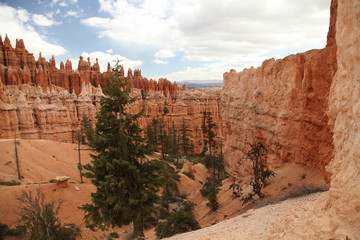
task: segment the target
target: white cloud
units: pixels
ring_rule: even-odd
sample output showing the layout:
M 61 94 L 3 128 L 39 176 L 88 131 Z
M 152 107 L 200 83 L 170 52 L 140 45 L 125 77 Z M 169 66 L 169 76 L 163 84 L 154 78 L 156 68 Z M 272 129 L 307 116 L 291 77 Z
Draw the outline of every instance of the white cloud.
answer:
M 35 31 L 35 30 L 28 22 L 29 18 L 23 16 L 29 16 L 29 14 L 26 10 L 20 9 L 18 10 L 14 8 L 1 4 L 0 5 L 0 27 L 3 39 L 5 34 L 8 34 L 8 36 L 14 45 L 15 38 L 24 39 L 25 44 L 28 51 L 34 53 L 36 57 L 36 55 L 41 51 L 44 57 L 50 57 L 53 55 L 57 56 L 60 55 L 65 54 L 66 50 L 61 46 L 48 42 L 44 36 Z
M 105 53 L 113 53 L 113 49 L 109 49 L 105 51 L 107 52 Z
M 161 49 L 160 51 L 156 52 L 154 56 L 157 58 L 172 58 L 176 56 L 174 52 L 168 49 Z
M 167 64 L 168 62 L 163 60 L 157 59 L 156 58 L 153 62 L 157 64 Z
M 64 7 L 69 6 L 67 5 L 69 4 L 64 1 L 63 1 L 59 3 L 59 6 Z
M 79 18 L 80 17 L 80 13 L 78 11 L 70 10 L 69 11 L 68 10 L 64 16 L 67 17 L 72 17 Z
M 18 9 L 17 11 L 17 15 L 18 19 L 22 22 L 26 22 L 29 21 L 30 17 L 30 14 L 24 9 Z
M 45 26 L 47 27 L 60 24 L 60 23 L 48 18 L 47 16 L 39 14 L 33 14 L 32 17 L 33 22 L 37 25 L 40 26 Z
M 104 73 L 107 69 L 108 62 L 109 63 L 110 63 L 112 67 L 115 63 L 115 61 L 119 60 L 120 61 L 120 65 L 124 65 L 125 73 L 129 67 L 133 69 L 138 67 L 142 65 L 142 61 L 138 60 L 132 60 L 118 54 L 113 54 L 96 51 L 97 52 L 92 52 L 90 53 L 84 52 L 80 55 L 84 57 L 84 60 L 87 60 L 88 57 L 90 57 L 90 61 L 92 66 L 96 61 L 96 57 L 98 60 L 100 67 L 100 71 Z M 77 68 L 78 63 L 79 59 L 69 59 L 71 60 L 73 64 L 73 68 Z
M 53 6 L 57 4 L 59 0 L 51 0 L 50 5 Z
M 321 48 L 325 46 L 328 27 L 330 0 L 295 0 L 291 1 L 279 0 L 256 0 L 252 1 L 218 0 L 178 0 L 99 0 L 100 11 L 110 14 L 109 18 L 92 17 L 81 21 L 86 25 L 96 27 L 99 37 L 106 37 L 124 43 L 131 43 L 154 46 L 163 49 L 170 49 L 174 52 L 184 52 L 185 60 L 215 62 L 224 66 L 223 72 L 229 69 L 224 63 L 228 63 L 232 66 L 238 66 L 238 62 L 229 62 L 229 59 L 237 60 L 247 55 L 260 57 L 268 53 L 287 49 L 291 50 L 310 48 Z M 155 57 L 160 60 L 161 54 L 156 52 Z M 207 72 L 212 69 L 204 68 Z
M 89 18 L 81 20 L 82 23 L 93 27 L 103 28 L 107 28 L 108 25 L 110 28 L 109 24 L 111 24 L 111 20 L 108 18 L 94 17 L 90 17 L 92 18 Z
M 249 68 L 252 66 L 259 66 L 265 60 L 269 58 L 268 56 L 246 55 L 248 56 L 236 56 L 232 58 L 226 60 L 213 63 L 202 64 L 200 67 L 186 67 L 180 71 L 170 73 L 164 76 L 155 76 L 151 78 L 158 79 L 164 77 L 172 81 L 193 80 L 219 80 L 223 79 L 223 73 L 232 69 L 236 69 L 238 72 L 245 68 Z

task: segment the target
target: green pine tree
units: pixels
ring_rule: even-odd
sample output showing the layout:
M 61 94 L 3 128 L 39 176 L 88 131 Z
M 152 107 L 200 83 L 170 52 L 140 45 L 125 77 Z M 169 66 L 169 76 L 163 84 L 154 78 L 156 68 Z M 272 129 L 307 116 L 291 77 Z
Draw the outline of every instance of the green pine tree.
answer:
M 86 212 L 85 217 L 85 221 L 87 225 L 105 229 L 110 226 L 114 227 L 119 226 L 133 222 L 133 238 L 138 239 L 143 238 L 144 219 L 149 218 L 155 209 L 155 204 L 159 199 L 157 192 L 161 184 L 161 180 L 160 176 L 163 168 L 163 163 L 156 161 L 145 161 L 145 154 L 150 153 L 149 147 L 145 143 L 145 139 L 140 136 L 141 130 L 137 122 L 142 113 L 134 114 L 130 114 L 126 112 L 126 107 L 136 99 L 129 96 L 130 90 L 119 72 L 120 68 L 118 62 L 113 69 L 113 73 L 109 79 L 105 92 L 106 96 L 101 99 L 101 108 L 97 115 L 97 122 L 91 146 L 97 154 L 92 155 L 93 160 L 84 167 L 87 171 L 85 176 L 89 178 L 96 188 L 96 192 L 92 193 L 92 202 L 79 207 Z
M 213 211 L 218 209 L 219 205 L 217 199 L 217 194 L 219 191 L 219 186 L 221 186 L 221 181 L 225 174 L 224 164 L 222 151 L 222 147 L 220 145 L 220 152 L 216 144 L 215 140 L 216 134 L 213 128 L 217 126 L 213 121 L 211 112 L 205 112 L 204 133 L 205 137 L 204 142 L 204 147 L 203 151 L 204 157 L 204 161 L 205 165 L 210 173 L 210 179 L 209 177 L 201 190 L 202 195 L 208 200 L 207 204 Z
M 183 117 L 183 121 L 181 127 L 181 132 L 179 141 L 179 145 L 180 145 L 183 152 L 186 155 L 190 154 L 192 150 L 192 146 L 189 138 L 188 135 L 189 130 L 186 125 L 185 120 Z

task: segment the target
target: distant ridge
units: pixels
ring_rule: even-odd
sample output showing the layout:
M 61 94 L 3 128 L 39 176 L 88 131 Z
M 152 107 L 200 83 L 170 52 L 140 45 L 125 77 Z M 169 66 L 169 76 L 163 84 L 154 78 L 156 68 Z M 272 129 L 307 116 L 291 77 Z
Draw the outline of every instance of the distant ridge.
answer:
M 198 88 L 203 88 L 218 87 L 222 87 L 223 85 L 223 80 L 187 80 L 183 81 L 178 81 L 177 84 L 186 84 L 187 89 L 188 88 L 193 88 L 191 89 Z

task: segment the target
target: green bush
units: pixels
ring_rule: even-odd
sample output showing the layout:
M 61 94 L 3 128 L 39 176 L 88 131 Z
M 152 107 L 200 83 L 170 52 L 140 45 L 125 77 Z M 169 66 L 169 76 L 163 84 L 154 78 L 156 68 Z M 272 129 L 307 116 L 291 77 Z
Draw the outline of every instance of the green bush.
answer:
M 4 236 L 6 236 L 9 229 L 8 225 L 4 224 L 1 224 L 0 222 L 0 240 L 3 240 L 4 238 Z
M 207 178 L 207 180 L 200 191 L 203 197 L 204 197 L 208 200 L 207 205 L 210 209 L 214 211 L 218 209 L 219 205 L 219 204 L 217 200 L 217 194 L 219 191 L 219 183 L 214 183 L 214 180 L 210 178 Z
M 181 211 L 174 212 L 170 214 L 168 218 L 164 221 L 158 223 L 155 230 L 158 237 L 161 238 L 169 237 L 176 234 L 190 231 L 199 229 L 200 227 L 197 221 L 193 215 L 191 213 L 187 212 L 181 210 Z
M 6 182 L 0 182 L 0 185 L 7 186 L 11 186 L 20 185 L 20 182 L 13 180 Z
M 187 172 L 181 172 L 188 177 L 193 180 L 195 180 L 195 176 L 191 173 Z
M 25 226 L 17 226 L 14 228 L 9 228 L 8 225 L 0 223 L 0 240 L 3 240 L 5 236 L 13 236 L 18 237 L 25 233 L 26 231 Z

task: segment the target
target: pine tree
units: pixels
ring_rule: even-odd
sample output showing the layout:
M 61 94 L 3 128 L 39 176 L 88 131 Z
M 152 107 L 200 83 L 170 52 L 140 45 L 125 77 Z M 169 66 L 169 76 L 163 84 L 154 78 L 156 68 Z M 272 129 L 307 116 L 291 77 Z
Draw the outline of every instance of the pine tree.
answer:
M 219 205 L 217 199 L 217 194 L 219 190 L 219 185 L 221 185 L 221 180 L 217 176 L 216 171 L 221 164 L 220 163 L 221 159 L 223 162 L 222 156 L 222 152 L 218 157 L 215 153 L 216 148 L 216 144 L 215 139 L 216 135 L 213 129 L 217 125 L 212 121 L 212 112 L 206 112 L 205 115 L 204 133 L 205 137 L 203 154 L 205 154 L 205 165 L 211 173 L 211 177 L 207 179 L 207 181 L 204 185 L 201 191 L 202 195 L 207 198 L 208 202 L 207 204 L 213 211 L 218 209 Z
M 253 188 L 253 192 L 248 194 L 247 197 L 243 198 L 243 202 L 245 203 L 251 200 L 253 200 L 253 196 L 258 195 L 259 198 L 263 198 L 265 195 L 260 191 L 268 185 L 268 179 L 275 176 L 275 172 L 269 169 L 267 165 L 267 149 L 264 144 L 259 142 L 256 142 L 250 145 L 251 148 L 247 154 L 248 158 L 252 161 L 253 167 L 253 172 L 254 176 L 250 183 Z
M 86 115 L 83 115 L 81 121 L 81 126 L 79 131 L 81 138 L 81 143 L 84 144 L 90 144 L 93 140 L 94 130 L 92 125 L 89 119 Z
M 157 145 L 158 147 L 160 135 L 159 131 L 159 127 L 160 123 L 158 119 L 154 118 L 153 118 L 151 122 L 152 123 L 147 126 L 147 134 L 148 142 L 152 145 L 156 147 Z
M 84 175 L 89 178 L 96 188 L 96 192 L 92 194 L 92 203 L 83 205 L 81 208 L 86 212 L 85 217 L 85 221 L 87 225 L 105 229 L 110 226 L 114 227 L 119 226 L 133 222 L 133 238 L 138 239 L 143 238 L 144 219 L 150 216 L 155 209 L 154 205 L 158 200 L 157 192 L 161 184 L 160 174 L 164 165 L 158 161 L 145 161 L 145 154 L 150 153 L 149 147 L 144 143 L 145 139 L 140 136 L 141 130 L 137 122 L 142 113 L 134 114 L 130 114 L 126 112 L 126 107 L 136 99 L 129 96 L 130 90 L 119 72 L 120 68 L 118 62 L 113 69 L 113 73 L 109 79 L 105 92 L 106 96 L 101 99 L 101 108 L 97 115 L 97 122 L 91 146 L 97 154 L 92 155 L 93 160 L 84 167 L 87 171 Z
M 189 129 L 187 127 L 185 122 L 185 118 L 183 118 L 183 121 L 181 127 L 181 135 L 179 141 L 179 145 L 180 145 L 182 150 L 185 155 L 188 155 L 192 150 L 192 146 L 190 140 L 188 136 Z
M 213 129 L 217 125 L 213 122 L 212 115 L 211 117 L 212 113 L 210 112 L 206 112 L 205 115 L 205 120 L 204 133 L 206 137 L 205 146 L 208 146 L 209 150 L 209 154 L 212 155 L 213 153 L 213 148 L 215 148 L 215 139 L 216 135 Z

